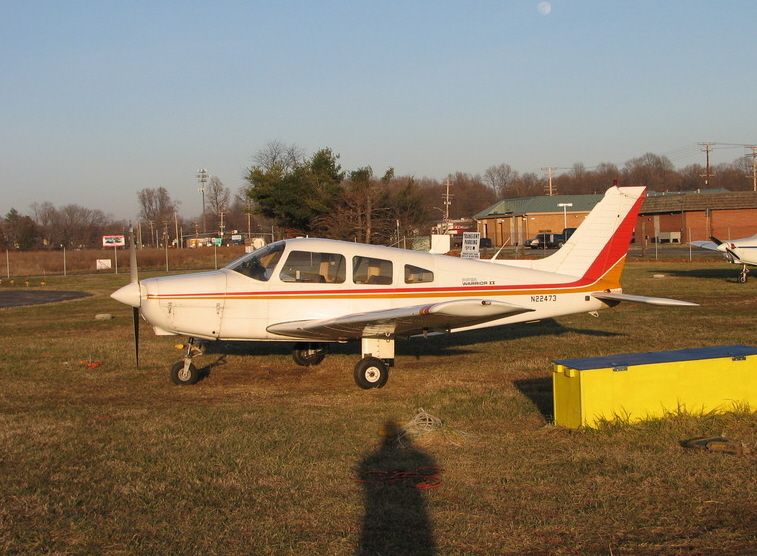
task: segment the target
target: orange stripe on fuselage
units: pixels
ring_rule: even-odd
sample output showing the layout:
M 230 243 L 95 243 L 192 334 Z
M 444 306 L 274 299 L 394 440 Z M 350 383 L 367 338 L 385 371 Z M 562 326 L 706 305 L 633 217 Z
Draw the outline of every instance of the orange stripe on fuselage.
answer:
M 548 293 L 559 294 L 599 291 L 620 288 L 619 280 L 625 263 L 625 255 L 599 279 L 592 282 L 582 279 L 571 283 L 559 284 L 470 287 L 404 288 L 368 290 L 364 289 L 334 290 L 258 292 L 243 292 L 224 294 L 217 293 L 197 294 L 178 294 L 148 295 L 148 299 L 168 300 L 187 299 L 207 300 L 254 299 L 385 299 L 458 297 L 532 295 Z

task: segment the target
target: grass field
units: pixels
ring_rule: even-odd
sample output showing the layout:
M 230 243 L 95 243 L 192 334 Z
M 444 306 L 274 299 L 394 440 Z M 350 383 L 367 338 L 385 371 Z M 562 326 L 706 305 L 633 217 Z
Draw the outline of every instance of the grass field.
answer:
M 757 417 L 747 409 L 724 415 L 673 415 L 663 420 L 572 432 L 550 423 L 551 359 L 724 344 L 757 344 L 757 279 L 743 285 L 735 283 L 735 267 L 720 263 L 659 263 L 629 263 L 624 279 L 626 292 L 691 299 L 702 307 L 666 309 L 623 304 L 596 317 L 576 315 L 547 322 L 398 344 L 397 364 L 385 389 L 360 391 L 351 379 L 358 346 L 340 346 L 318 367 L 304 369 L 294 364 L 286 346 L 228 346 L 231 354 L 207 353 L 199 362 L 209 374 L 193 388 L 169 385 L 168 366 L 179 357 L 172 338 L 154 337 L 146 325 L 142 327 L 142 370 L 133 370 L 130 310 L 107 295 L 128 280 L 128 275 L 50 277 L 47 288 L 90 291 L 93 297 L 61 303 L 0 310 L 0 552 L 8 553 L 483 554 L 742 554 L 757 553 Z M 723 435 L 750 448 L 752 454 L 734 455 L 681 449 L 679 441 L 696 435 Z M 413 418 L 421 408 L 444 422 L 435 432 L 405 437 L 399 446 L 390 432 Z M 422 473 L 438 466 L 441 483 L 435 488 L 415 488 L 431 481 L 411 475 L 384 481 L 396 468 Z M 113 313 L 113 320 L 94 320 L 95 313 Z M 103 362 L 94 369 L 82 364 L 90 359 Z

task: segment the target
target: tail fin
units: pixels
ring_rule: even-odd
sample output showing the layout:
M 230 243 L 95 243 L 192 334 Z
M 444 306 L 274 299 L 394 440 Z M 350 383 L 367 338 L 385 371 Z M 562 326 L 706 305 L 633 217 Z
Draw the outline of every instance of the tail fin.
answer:
M 644 198 L 645 187 L 630 187 L 620 188 L 613 186 L 606 192 L 604 197 L 592 210 L 564 246 L 551 256 L 533 262 L 534 269 L 594 280 L 604 277 L 602 288 L 620 288 L 620 276 L 630 244 L 638 213 Z

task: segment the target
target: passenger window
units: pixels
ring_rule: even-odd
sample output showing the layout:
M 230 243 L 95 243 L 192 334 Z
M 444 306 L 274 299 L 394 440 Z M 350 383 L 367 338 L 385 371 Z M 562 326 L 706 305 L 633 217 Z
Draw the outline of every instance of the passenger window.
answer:
M 312 283 L 343 283 L 346 278 L 346 264 L 344 256 L 338 254 L 302 251 L 292 251 L 287 258 L 280 273 L 280 279 L 285 282 Z
M 353 281 L 357 284 L 376 284 L 387 285 L 392 284 L 393 268 L 391 261 L 366 257 L 356 256 L 353 259 Z
M 434 280 L 433 272 L 422 268 L 411 265 L 405 265 L 405 282 L 409 284 L 420 283 L 428 283 Z

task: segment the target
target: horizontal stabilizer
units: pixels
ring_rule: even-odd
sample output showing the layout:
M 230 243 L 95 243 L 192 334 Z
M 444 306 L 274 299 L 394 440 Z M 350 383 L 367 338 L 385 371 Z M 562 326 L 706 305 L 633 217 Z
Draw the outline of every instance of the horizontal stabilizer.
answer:
M 661 306 L 698 306 L 698 304 L 690 302 L 673 299 L 617 293 L 603 292 L 596 292 L 591 294 L 595 298 L 605 301 L 617 301 L 615 302 L 628 301 L 638 303 L 642 303 Z
M 304 320 L 280 323 L 269 326 L 267 330 L 272 333 L 295 338 L 330 340 L 345 340 L 370 337 L 387 338 L 398 336 L 407 336 L 433 331 L 445 332 L 452 328 L 470 326 L 530 311 L 531 309 L 499 301 L 483 299 L 466 299 L 344 315 L 336 318 Z

